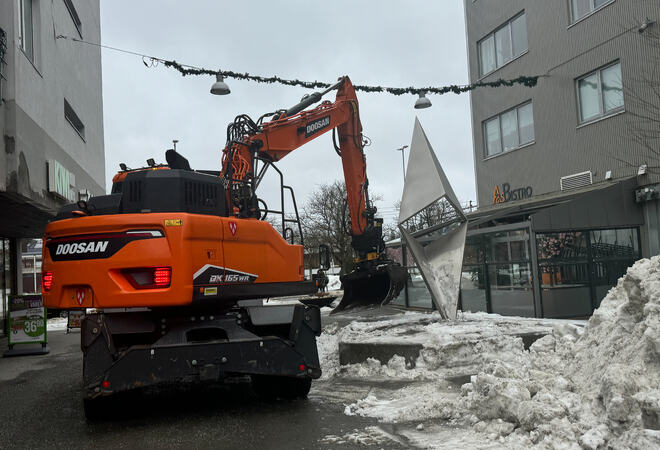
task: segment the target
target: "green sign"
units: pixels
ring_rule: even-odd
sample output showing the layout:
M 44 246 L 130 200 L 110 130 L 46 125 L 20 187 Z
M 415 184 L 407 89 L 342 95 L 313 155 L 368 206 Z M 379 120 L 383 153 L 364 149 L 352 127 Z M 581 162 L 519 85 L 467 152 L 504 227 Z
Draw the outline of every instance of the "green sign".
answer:
M 40 343 L 44 344 L 47 342 L 46 327 L 46 309 L 43 305 L 42 299 L 40 295 L 24 295 L 22 296 L 11 296 L 9 300 L 9 326 L 8 343 L 10 346 L 18 344 Z
M 62 164 L 55 160 L 48 160 L 47 164 L 48 170 L 48 191 L 58 195 L 72 202 L 76 201 L 74 190 L 71 188 L 75 187 L 75 175 L 67 170 Z

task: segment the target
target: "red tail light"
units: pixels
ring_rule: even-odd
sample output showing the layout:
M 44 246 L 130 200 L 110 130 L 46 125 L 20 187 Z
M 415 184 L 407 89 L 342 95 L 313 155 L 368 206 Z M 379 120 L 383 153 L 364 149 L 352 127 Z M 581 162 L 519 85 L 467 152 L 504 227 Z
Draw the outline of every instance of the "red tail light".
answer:
M 48 292 L 51 290 L 53 283 L 53 273 L 49 271 L 42 273 L 42 292 Z
M 155 287 L 162 288 L 169 287 L 171 279 L 171 267 L 160 267 L 154 269 L 154 275 L 153 279 Z
M 147 268 L 125 269 L 123 272 L 126 277 L 133 287 L 137 289 L 156 289 L 169 287 L 171 282 L 171 267 L 155 267 L 153 268 Z

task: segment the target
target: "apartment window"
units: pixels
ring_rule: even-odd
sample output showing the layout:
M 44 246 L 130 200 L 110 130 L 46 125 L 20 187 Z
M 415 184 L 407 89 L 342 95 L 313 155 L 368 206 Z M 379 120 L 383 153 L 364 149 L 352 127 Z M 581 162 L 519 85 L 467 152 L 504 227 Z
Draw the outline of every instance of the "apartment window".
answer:
M 620 62 L 611 65 L 593 72 L 577 80 L 577 86 L 580 117 L 580 122 L 584 123 L 604 117 L 622 110 L 624 106 L 622 79 Z
M 608 4 L 613 2 L 615 0 L 570 0 L 572 22 L 575 22 L 589 14 Z
M 532 103 L 529 102 L 505 112 L 484 122 L 484 131 L 486 151 L 486 157 L 494 156 L 500 153 L 510 151 L 530 143 L 535 139 L 534 132 L 533 109 Z
M 64 2 L 80 37 L 82 39 L 82 23 L 76 10 L 72 0 L 64 0 Z
M 528 49 L 526 19 L 525 13 L 523 12 L 487 36 L 478 43 L 480 62 L 480 74 L 483 76 L 501 67 L 513 59 L 525 53 Z
M 30 60 L 34 62 L 34 31 L 33 20 L 34 0 L 18 0 L 19 28 L 18 27 L 19 35 L 19 45 L 21 49 Z
M 67 120 L 80 136 L 85 141 L 85 128 L 83 123 L 79 117 L 71 106 L 65 98 L 64 103 L 64 112 L 66 120 Z

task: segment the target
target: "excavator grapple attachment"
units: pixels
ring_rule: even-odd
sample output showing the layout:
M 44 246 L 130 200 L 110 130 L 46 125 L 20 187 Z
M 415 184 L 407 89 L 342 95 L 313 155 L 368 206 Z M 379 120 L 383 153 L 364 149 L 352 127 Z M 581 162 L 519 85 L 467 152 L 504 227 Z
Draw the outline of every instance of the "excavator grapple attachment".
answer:
M 331 313 L 332 314 L 348 309 L 360 306 L 381 305 L 385 305 L 398 296 L 401 291 L 404 287 L 407 279 L 407 269 L 396 263 L 390 262 L 376 265 L 364 269 L 356 269 L 346 275 L 341 277 L 341 281 L 343 285 L 344 294 L 339 304 Z

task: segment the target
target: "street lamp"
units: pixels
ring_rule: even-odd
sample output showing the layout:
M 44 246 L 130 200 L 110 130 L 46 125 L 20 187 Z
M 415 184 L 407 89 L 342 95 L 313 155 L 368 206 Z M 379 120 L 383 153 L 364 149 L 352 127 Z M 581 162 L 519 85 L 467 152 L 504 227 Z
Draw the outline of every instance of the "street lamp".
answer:
M 408 145 L 405 145 L 400 148 L 395 149 L 398 151 L 401 151 L 402 157 L 402 158 L 403 178 L 405 183 L 405 156 L 404 158 L 405 149 L 408 148 Z
M 212 86 L 210 92 L 215 95 L 226 95 L 230 93 L 230 90 L 228 86 L 224 81 L 222 74 L 219 71 L 216 75 L 216 82 Z
M 426 91 L 422 91 L 419 93 L 419 97 L 416 101 L 414 107 L 416 109 L 423 109 L 431 107 L 432 105 L 431 101 L 426 97 Z

